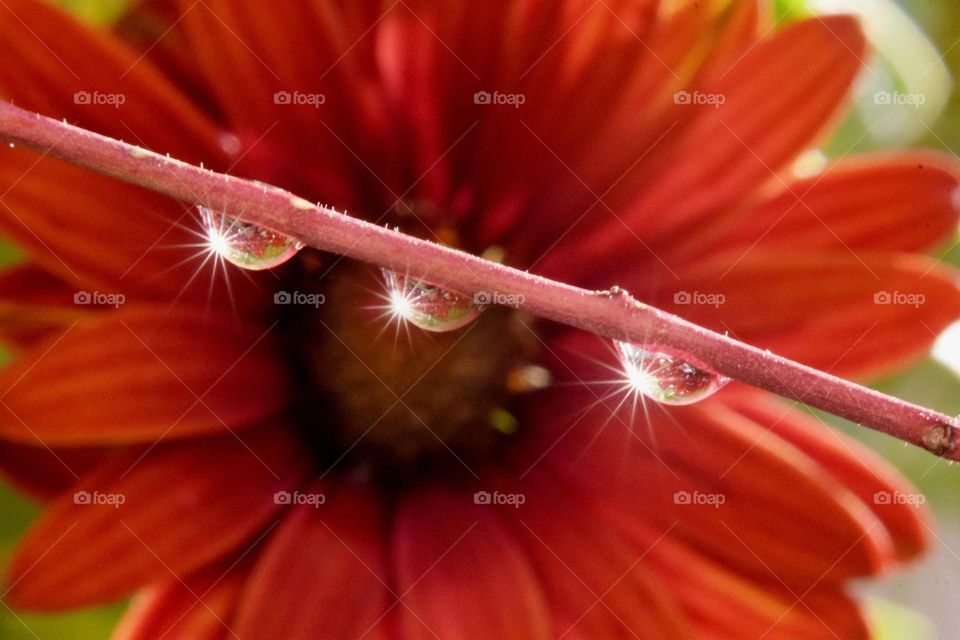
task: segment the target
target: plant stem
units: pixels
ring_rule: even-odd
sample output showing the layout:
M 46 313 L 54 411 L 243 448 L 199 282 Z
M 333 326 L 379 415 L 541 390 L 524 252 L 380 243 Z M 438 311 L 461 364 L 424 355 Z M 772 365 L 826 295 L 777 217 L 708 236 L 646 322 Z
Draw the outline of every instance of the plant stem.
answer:
M 683 352 L 719 373 L 875 429 L 948 458 L 960 460 L 960 447 L 956 446 L 957 419 L 906 402 L 731 339 L 640 302 L 615 286 L 611 291 L 590 291 L 570 286 L 350 217 L 327 207 L 316 206 L 284 190 L 193 166 L 14 106 L 0 100 L 0 137 L 177 199 L 227 211 L 239 219 L 288 234 L 313 247 L 384 267 L 468 295 L 483 291 L 516 296 L 524 301 L 523 308 L 532 314 L 611 338 Z

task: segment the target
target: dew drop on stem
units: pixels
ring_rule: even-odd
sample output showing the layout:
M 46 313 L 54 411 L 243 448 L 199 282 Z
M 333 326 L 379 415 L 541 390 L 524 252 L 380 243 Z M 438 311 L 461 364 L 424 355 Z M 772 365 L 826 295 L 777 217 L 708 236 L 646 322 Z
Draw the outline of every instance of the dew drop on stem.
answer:
M 390 313 L 426 331 L 445 332 L 459 329 L 476 320 L 483 308 L 474 303 L 473 299 L 467 295 L 446 290 L 440 287 L 412 279 L 389 270 L 382 270 L 387 289 Z
M 709 397 L 728 383 L 730 379 L 717 373 L 687 357 L 663 351 L 651 346 L 642 346 L 615 340 L 615 346 L 626 381 L 631 389 L 659 403 L 670 405 L 689 405 Z
M 255 225 L 242 222 L 202 206 L 198 206 L 207 241 L 211 249 L 227 261 L 239 267 L 249 270 L 264 270 L 274 268 L 290 260 L 304 246 L 300 242 L 286 235 Z

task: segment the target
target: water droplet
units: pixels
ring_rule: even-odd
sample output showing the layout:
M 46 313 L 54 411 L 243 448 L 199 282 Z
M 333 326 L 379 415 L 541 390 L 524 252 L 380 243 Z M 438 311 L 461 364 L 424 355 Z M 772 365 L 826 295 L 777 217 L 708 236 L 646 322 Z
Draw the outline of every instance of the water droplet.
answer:
M 250 270 L 264 270 L 276 267 L 288 261 L 303 247 L 302 243 L 288 236 L 254 225 L 231 219 L 206 207 L 198 206 L 209 246 L 215 252 L 229 262 L 239 267 Z
M 614 341 L 627 382 L 632 389 L 662 404 L 675 405 L 688 405 L 709 397 L 728 383 L 730 379 L 714 372 L 702 364 L 692 362 L 690 358 L 674 355 L 643 346 L 638 346 L 626 342 Z
M 15 143 L 11 142 L 8 143 L 9 148 L 14 149 L 15 147 Z
M 444 332 L 456 330 L 465 326 L 478 317 L 483 308 L 474 303 L 471 297 L 403 276 L 383 268 L 383 274 L 388 290 L 390 312 L 395 316 L 401 318 L 422 329 L 434 332 Z

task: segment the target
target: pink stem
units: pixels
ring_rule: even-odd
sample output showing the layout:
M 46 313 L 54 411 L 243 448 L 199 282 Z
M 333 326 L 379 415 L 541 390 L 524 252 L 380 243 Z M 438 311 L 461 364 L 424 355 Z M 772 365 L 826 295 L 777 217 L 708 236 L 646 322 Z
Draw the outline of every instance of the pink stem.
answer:
M 471 294 L 482 291 L 522 296 L 526 312 L 608 337 L 640 344 L 652 344 L 686 353 L 721 374 L 823 410 L 912 443 L 944 457 L 960 460 L 960 447 L 956 447 L 956 419 L 892 397 L 723 336 L 638 301 L 619 289 L 601 292 L 577 288 L 391 230 L 312 204 L 279 188 L 203 169 L 0 102 L 0 135 L 9 140 L 184 201 L 238 213 L 237 218 L 285 233 L 313 247 L 381 266 L 453 290 Z

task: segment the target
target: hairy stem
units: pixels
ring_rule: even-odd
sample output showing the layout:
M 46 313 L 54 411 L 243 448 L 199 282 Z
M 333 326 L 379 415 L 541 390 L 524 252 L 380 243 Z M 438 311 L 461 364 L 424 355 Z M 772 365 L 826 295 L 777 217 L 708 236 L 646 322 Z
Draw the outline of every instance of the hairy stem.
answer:
M 867 426 L 949 458 L 960 459 L 960 447 L 956 447 L 956 419 L 895 398 L 720 335 L 638 301 L 616 287 L 609 291 L 588 291 L 479 258 L 463 252 L 399 233 L 306 201 L 281 189 L 200 168 L 0 102 L 0 135 L 7 140 L 172 197 L 219 210 L 227 210 L 241 220 L 285 233 L 315 248 L 368 262 L 468 295 L 482 291 L 522 296 L 526 312 L 600 335 L 641 344 L 653 344 L 686 353 L 724 375 Z

